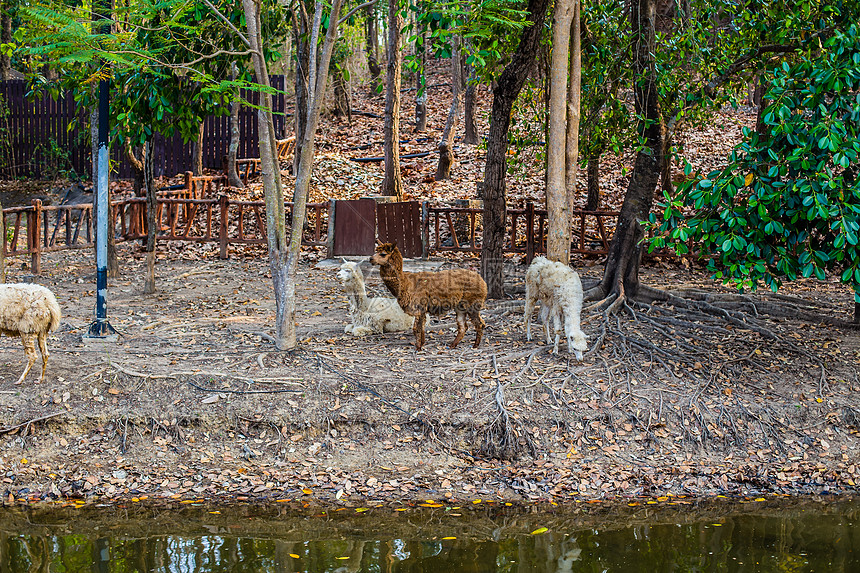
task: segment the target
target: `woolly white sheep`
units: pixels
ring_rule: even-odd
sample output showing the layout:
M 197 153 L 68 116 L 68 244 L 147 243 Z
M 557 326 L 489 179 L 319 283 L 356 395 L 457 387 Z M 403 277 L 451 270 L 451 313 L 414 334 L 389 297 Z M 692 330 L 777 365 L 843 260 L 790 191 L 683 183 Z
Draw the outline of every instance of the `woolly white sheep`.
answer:
M 527 333 L 527 340 L 531 341 L 531 333 L 530 329 L 533 310 L 536 302 L 541 301 L 541 315 L 548 344 L 554 344 L 553 353 L 558 352 L 562 320 L 569 352 L 574 354 L 578 360 L 582 360 L 584 352 L 587 348 L 587 338 L 580 328 L 580 321 L 583 293 L 580 279 L 577 273 L 568 266 L 558 262 L 550 261 L 544 257 L 536 257 L 526 272 L 525 322 Z M 554 341 L 550 335 L 549 318 L 552 318 L 555 334 Z
M 42 368 L 38 383 L 44 379 L 49 354 L 46 345 L 47 335 L 59 326 L 61 315 L 60 308 L 54 295 L 50 290 L 40 285 L 25 283 L 16 284 L 0 284 L 0 332 L 9 336 L 20 337 L 23 343 L 28 363 L 23 373 L 15 384 L 21 384 L 37 359 L 35 343 L 37 339 L 42 358 Z
M 373 333 L 378 333 L 402 331 L 412 328 L 414 319 L 402 311 L 396 299 L 380 297 L 367 298 L 363 273 L 358 262 L 344 261 L 338 272 L 338 277 L 345 289 L 349 304 L 349 317 L 352 322 L 345 327 L 345 332 L 358 337 Z

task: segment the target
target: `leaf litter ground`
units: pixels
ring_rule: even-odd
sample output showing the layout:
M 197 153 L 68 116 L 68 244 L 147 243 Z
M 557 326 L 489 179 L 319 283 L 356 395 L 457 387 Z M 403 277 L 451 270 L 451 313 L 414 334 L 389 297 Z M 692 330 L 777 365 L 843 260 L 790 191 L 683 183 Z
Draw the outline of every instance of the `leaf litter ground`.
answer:
M 593 347 L 581 364 L 564 352 L 554 356 L 538 335 L 526 343 L 522 317 L 525 267 L 517 257 L 506 261 L 507 299 L 488 304 L 486 339 L 479 349 L 471 349 L 472 332 L 456 350 L 447 349 L 455 328 L 452 316 L 430 323 L 425 351 L 415 353 L 411 332 L 356 338 L 343 334 L 347 306 L 332 265 L 318 264 L 323 254 L 310 249 L 300 272 L 299 351 L 277 353 L 270 341 L 274 307 L 265 252 L 253 247 L 234 250 L 225 262 L 211 245 L 160 245 L 157 295 L 142 296 L 143 252 L 130 244 L 120 246 L 122 277 L 110 285 L 110 321 L 121 333 L 118 344 L 85 344 L 81 338 L 93 317 L 94 279 L 90 252 L 52 253 L 44 257 L 42 282 L 58 293 L 65 314 L 62 326 L 49 342 L 52 354 L 45 383 L 12 385 L 24 364 L 20 342 L 4 338 L 0 366 L 0 491 L 6 504 L 23 499 L 310 499 L 361 504 L 370 500 L 481 499 L 565 501 L 633 497 L 840 493 L 855 490 L 858 476 L 858 334 L 807 319 L 814 314 L 848 317 L 853 309 L 848 291 L 833 282 L 800 280 L 777 295 L 756 295 L 733 306 L 725 319 L 669 305 L 633 306 L 608 321 L 586 313 L 583 325 Z M 381 164 L 352 162 L 349 158 L 381 155 L 381 119 L 356 115 L 352 125 L 333 121 L 322 131 L 311 201 L 375 194 L 382 176 Z M 481 180 L 483 150 L 460 145 L 454 180 L 433 183 L 435 156 L 406 161 L 405 179 L 412 198 L 443 200 L 474 197 L 474 183 Z M 680 138 L 699 171 L 714 168 L 751 115 L 742 110 L 722 113 L 719 130 L 699 129 Z M 644 283 L 697 297 L 733 294 L 696 269 L 652 260 L 642 270 Z M 620 205 L 631 157 L 608 157 L 601 168 L 607 209 Z M 433 150 L 447 106 L 445 86 L 437 87 L 429 133 L 405 137 L 403 153 Z M 541 199 L 541 174 L 525 169 L 509 184 L 511 204 Z M 576 260 L 586 285 L 600 278 L 601 260 Z M 476 268 L 477 259 L 454 255 L 435 262 Z M 757 311 L 777 305 L 789 310 L 789 318 L 771 318 Z M 368 275 L 370 295 L 386 295 L 376 272 Z M 356 108 L 379 110 L 380 98 L 358 98 Z M 262 198 L 259 182 L 244 191 L 246 198 Z M 28 278 L 23 268 L 13 272 L 10 281 Z

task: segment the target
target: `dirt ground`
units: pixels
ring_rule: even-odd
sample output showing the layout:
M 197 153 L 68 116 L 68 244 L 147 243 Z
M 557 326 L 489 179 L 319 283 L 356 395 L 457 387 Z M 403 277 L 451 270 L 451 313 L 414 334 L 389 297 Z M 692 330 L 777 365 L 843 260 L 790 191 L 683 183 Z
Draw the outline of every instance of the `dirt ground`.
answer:
M 856 331 L 798 319 L 808 309 L 848 319 L 853 308 L 850 293 L 836 284 L 800 280 L 779 296 L 756 295 L 744 315 L 735 310 L 718 320 L 667 305 L 635 308 L 605 323 L 599 314 L 585 313 L 583 327 L 593 348 L 580 364 L 564 350 L 555 355 L 540 339 L 527 343 L 522 322 L 524 264 L 509 260 L 507 300 L 489 302 L 485 343 L 473 350 L 473 332 L 454 350 L 447 348 L 455 327 L 453 315 L 430 323 L 425 350 L 415 352 L 411 332 L 357 338 L 344 334 L 347 304 L 336 276 L 337 264 L 311 252 L 300 272 L 299 350 L 278 353 L 270 340 L 274 314 L 271 279 L 263 252 L 248 252 L 218 261 L 216 249 L 167 247 L 156 264 L 158 294 L 143 296 L 143 255 L 135 245 L 120 244 L 121 278 L 110 283 L 109 322 L 121 333 L 117 343 L 86 343 L 82 338 L 93 318 L 95 278 L 89 251 L 46 254 L 41 277 L 31 277 L 20 259 L 10 259 L 10 282 L 33 279 L 56 292 L 65 316 L 49 342 L 51 356 L 45 381 L 36 385 L 37 373 L 15 387 L 25 361 L 20 341 L 3 337 L 0 347 L 0 491 L 6 504 L 27 500 L 198 499 L 217 500 L 311 500 L 360 504 L 375 500 L 449 500 L 562 501 L 633 497 L 846 493 L 858 483 L 860 337 Z M 653 261 L 642 272 L 647 284 L 688 293 L 728 293 L 700 272 Z M 796 318 L 775 319 L 756 312 L 772 303 L 796 310 Z M 600 261 L 579 261 L 585 285 L 600 277 Z M 366 279 L 371 294 L 386 294 L 375 271 Z M 431 263 L 475 267 L 477 259 Z

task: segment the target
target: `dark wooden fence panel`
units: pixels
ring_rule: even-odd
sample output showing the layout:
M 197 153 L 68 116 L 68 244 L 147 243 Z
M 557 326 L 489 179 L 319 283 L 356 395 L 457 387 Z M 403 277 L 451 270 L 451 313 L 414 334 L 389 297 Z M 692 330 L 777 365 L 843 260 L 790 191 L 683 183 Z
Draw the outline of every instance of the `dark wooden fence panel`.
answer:
M 367 256 L 373 254 L 375 248 L 376 226 L 376 201 L 372 199 L 360 199 L 356 200 L 337 200 L 334 205 L 334 237 L 333 256 L 356 255 Z
M 405 258 L 415 258 L 423 256 L 421 213 L 420 203 L 416 201 L 409 202 L 383 203 L 377 204 L 377 217 L 378 237 L 381 242 L 395 242 Z
M 87 110 L 77 109 L 74 98 L 67 92 L 54 101 L 49 95 L 32 100 L 26 98 L 27 84 L 25 80 L 9 80 L 0 84 L 0 178 L 47 176 L 52 168 L 71 169 L 80 176 L 88 179 L 91 175 L 91 142 L 86 119 Z M 156 176 L 172 176 L 191 169 L 191 144 L 183 142 L 178 134 L 170 138 L 156 137 L 154 141 L 154 169 Z M 230 134 L 229 115 L 207 117 L 204 121 L 203 160 L 204 168 L 221 169 L 228 147 Z M 257 110 L 244 105 L 239 114 L 240 143 L 238 157 L 243 158 L 259 157 L 257 119 Z M 116 167 L 114 177 L 131 178 L 134 172 L 122 149 L 114 145 L 110 153 Z M 282 93 L 273 95 L 274 120 L 276 133 L 281 136 L 286 125 L 285 108 L 285 97 Z M 259 93 L 243 90 L 242 97 L 255 105 L 259 103 Z M 270 80 L 274 88 L 284 91 L 285 83 L 284 76 L 272 76 Z M 69 130 L 68 125 L 80 115 L 81 120 L 75 129 Z

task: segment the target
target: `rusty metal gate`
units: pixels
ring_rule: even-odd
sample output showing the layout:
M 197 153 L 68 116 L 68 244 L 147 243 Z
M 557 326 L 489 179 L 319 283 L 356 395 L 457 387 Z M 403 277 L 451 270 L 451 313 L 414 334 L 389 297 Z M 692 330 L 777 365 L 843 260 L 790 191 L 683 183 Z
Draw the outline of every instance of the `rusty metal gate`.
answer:
M 334 204 L 334 227 L 333 256 L 356 255 L 368 256 L 374 253 L 375 248 L 376 226 L 376 201 L 372 199 L 359 199 L 355 200 L 337 200 Z
M 380 242 L 395 242 L 405 258 L 418 258 L 424 255 L 422 240 L 421 203 L 416 201 L 408 202 L 382 203 L 377 205 L 377 234 Z

